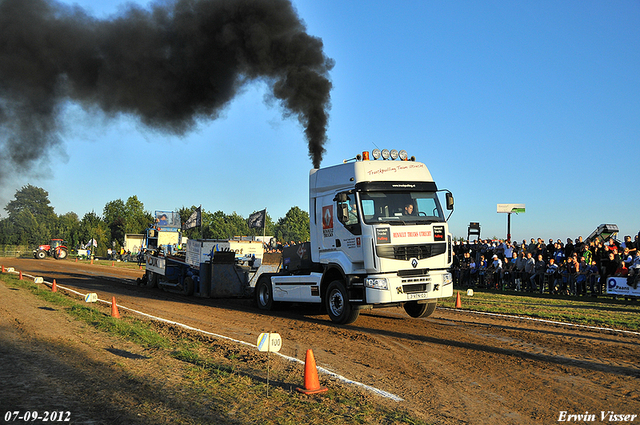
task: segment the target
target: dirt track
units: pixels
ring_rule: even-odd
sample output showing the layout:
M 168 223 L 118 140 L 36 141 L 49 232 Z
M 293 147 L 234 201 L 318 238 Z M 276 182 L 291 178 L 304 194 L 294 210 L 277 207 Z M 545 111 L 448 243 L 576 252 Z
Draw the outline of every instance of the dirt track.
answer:
M 260 332 L 273 331 L 280 333 L 284 341 L 282 353 L 302 360 L 307 348 L 312 348 L 319 365 L 346 377 L 397 395 L 406 401 L 400 403 L 425 419 L 440 423 L 463 423 L 486 424 L 504 423 L 525 424 L 557 422 L 562 411 L 572 414 L 594 413 L 598 423 L 609 423 L 600 419 L 600 411 L 613 411 L 617 414 L 640 414 L 640 337 L 636 335 L 582 329 L 514 319 L 491 318 L 466 312 L 438 309 L 431 318 L 417 320 L 408 318 L 401 309 L 382 309 L 363 313 L 352 326 L 336 326 L 319 310 L 300 307 L 269 313 L 257 310 L 249 300 L 215 300 L 183 297 L 156 290 L 137 288 L 134 281 L 142 272 L 69 261 L 2 259 L 4 265 L 49 280 L 56 278 L 58 285 L 76 288 L 81 292 L 97 292 L 100 298 L 110 300 L 114 295 L 119 305 L 254 344 Z M 0 346 L 5 346 L 11 328 L 20 326 L 1 320 Z M 12 315 L 7 296 L 0 298 L 0 320 Z M 0 377 L 9 378 L 6 368 Z M 61 336 L 58 342 L 64 346 L 65 337 Z M 0 349 L 0 356 L 9 356 L 7 352 Z

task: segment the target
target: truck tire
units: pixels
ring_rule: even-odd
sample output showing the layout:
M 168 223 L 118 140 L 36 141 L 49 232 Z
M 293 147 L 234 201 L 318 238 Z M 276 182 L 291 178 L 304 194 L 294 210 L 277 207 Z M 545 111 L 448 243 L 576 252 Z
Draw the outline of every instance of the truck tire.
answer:
M 255 300 L 257 305 L 259 309 L 264 310 L 270 310 L 274 307 L 273 296 L 273 291 L 271 282 L 269 277 L 261 277 L 258 281 L 255 288 Z
M 356 321 L 359 315 L 359 310 L 353 309 L 348 300 L 348 293 L 343 283 L 339 280 L 335 280 L 330 283 L 327 289 L 325 297 L 325 305 L 327 313 L 332 321 L 339 324 L 350 324 Z
M 67 250 L 63 249 L 59 249 L 55 251 L 55 258 L 58 259 L 65 259 L 67 256 Z
M 157 286 L 158 280 L 158 276 L 155 272 L 148 271 L 147 273 L 146 286 L 148 288 L 154 288 Z
M 190 296 L 194 294 L 194 283 L 192 278 L 190 277 L 185 277 L 183 281 L 183 290 L 185 295 Z
M 43 260 L 42 259 L 46 258 L 46 253 L 44 251 L 40 250 L 38 250 L 35 255 L 37 259 Z
M 420 304 L 415 301 L 410 302 L 406 302 L 403 306 L 406 312 L 410 317 L 415 318 L 429 317 L 435 310 L 437 302 L 436 301 Z

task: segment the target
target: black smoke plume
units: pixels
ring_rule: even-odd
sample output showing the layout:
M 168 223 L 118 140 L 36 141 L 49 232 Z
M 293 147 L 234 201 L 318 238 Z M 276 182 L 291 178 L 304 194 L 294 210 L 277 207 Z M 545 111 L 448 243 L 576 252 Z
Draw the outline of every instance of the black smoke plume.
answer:
M 304 127 L 311 160 L 315 168 L 319 167 L 324 151 L 331 85 L 327 75 L 334 62 L 325 56 L 321 39 L 309 35 L 289 0 L 193 0 L 157 1 L 147 9 L 130 4 L 117 15 L 107 20 L 95 19 L 80 8 L 48 0 L 0 0 L 0 145 L 2 149 L 0 181 L 9 168 L 28 167 L 46 158 L 50 149 L 62 142 L 60 114 L 65 101 L 75 102 L 90 110 L 97 107 L 108 116 L 127 114 L 135 116 L 147 127 L 182 136 L 202 120 L 215 119 L 243 85 L 254 80 L 266 80 L 288 115 L 296 115 Z

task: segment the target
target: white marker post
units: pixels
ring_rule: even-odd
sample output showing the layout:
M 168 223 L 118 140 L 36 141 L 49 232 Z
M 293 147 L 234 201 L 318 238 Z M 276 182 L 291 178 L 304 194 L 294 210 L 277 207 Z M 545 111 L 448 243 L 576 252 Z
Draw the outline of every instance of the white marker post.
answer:
M 282 339 L 278 333 L 261 333 L 258 338 L 257 344 L 258 351 L 263 352 L 267 352 L 268 361 L 267 374 L 267 398 L 268 396 L 269 383 L 270 371 L 270 352 L 279 352 L 282 345 Z

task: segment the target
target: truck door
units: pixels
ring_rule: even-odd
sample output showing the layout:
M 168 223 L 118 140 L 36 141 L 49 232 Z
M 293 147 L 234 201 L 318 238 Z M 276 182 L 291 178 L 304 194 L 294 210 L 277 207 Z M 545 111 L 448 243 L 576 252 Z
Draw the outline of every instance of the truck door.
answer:
M 355 269 L 364 268 L 364 258 L 362 244 L 362 232 L 361 213 L 356 193 L 342 192 L 337 194 L 334 200 L 334 204 L 336 211 L 336 219 L 337 223 L 334 223 L 334 236 L 336 249 L 343 252 L 352 264 Z

